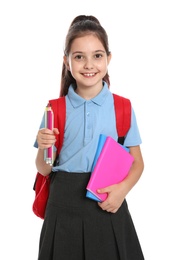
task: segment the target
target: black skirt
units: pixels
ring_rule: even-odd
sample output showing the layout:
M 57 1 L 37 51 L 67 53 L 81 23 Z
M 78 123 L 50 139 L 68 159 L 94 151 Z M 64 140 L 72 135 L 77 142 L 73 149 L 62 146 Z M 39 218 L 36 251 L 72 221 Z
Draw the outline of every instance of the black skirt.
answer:
M 50 193 L 40 238 L 39 253 L 38 260 L 144 260 L 144 258 L 135 228 L 129 212 L 126 200 L 124 201 L 122 205 L 116 213 L 109 213 L 101 209 L 96 202 L 90 199 L 86 198 L 86 186 L 89 179 L 90 173 L 76 173 L 58 172 L 54 174 L 51 182 Z

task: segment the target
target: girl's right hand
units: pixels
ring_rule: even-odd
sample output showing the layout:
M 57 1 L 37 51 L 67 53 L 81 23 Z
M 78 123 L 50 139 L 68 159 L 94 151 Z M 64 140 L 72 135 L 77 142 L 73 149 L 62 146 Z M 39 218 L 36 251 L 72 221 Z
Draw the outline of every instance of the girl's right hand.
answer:
M 57 134 L 58 136 L 59 132 L 57 128 L 55 128 L 52 130 L 45 128 L 43 128 L 39 130 L 37 136 L 36 140 L 37 138 L 38 148 L 41 149 L 45 149 L 50 147 L 55 144 L 56 140 L 56 136 Z

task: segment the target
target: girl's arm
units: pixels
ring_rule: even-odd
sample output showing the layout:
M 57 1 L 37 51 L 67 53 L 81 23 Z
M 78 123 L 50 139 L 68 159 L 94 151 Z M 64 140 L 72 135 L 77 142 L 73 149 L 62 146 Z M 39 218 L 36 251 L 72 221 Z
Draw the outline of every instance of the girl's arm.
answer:
M 134 161 L 132 165 L 128 175 L 121 184 L 122 184 L 126 196 L 128 193 L 134 186 L 140 178 L 142 173 L 144 169 L 144 164 L 140 148 L 140 146 L 133 146 L 135 147 L 130 147 L 130 154 L 134 157 Z

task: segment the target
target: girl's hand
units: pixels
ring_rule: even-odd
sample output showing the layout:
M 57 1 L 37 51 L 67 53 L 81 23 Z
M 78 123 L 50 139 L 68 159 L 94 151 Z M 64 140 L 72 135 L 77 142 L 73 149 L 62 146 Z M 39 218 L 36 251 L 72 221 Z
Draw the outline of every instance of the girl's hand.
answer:
M 59 134 L 59 132 L 57 128 L 55 128 L 52 130 L 45 128 L 43 128 L 39 130 L 37 136 L 37 140 L 39 149 L 45 149 L 50 147 L 55 144 L 56 140 L 56 136 L 54 136 Z
M 96 192 L 101 193 L 106 193 L 108 194 L 107 199 L 103 202 L 98 202 L 98 205 L 103 209 L 101 210 L 106 210 L 107 212 L 116 213 L 118 209 L 119 209 L 123 202 L 125 198 L 125 196 L 122 187 L 122 183 L 118 183 L 120 184 L 117 184 L 100 189 Z

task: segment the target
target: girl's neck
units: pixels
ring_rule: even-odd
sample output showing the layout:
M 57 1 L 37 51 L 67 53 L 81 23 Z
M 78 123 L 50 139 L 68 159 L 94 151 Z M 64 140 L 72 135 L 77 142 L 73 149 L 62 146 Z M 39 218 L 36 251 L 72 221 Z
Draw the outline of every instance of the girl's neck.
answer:
M 103 83 L 101 86 L 93 87 L 88 88 L 90 87 L 81 88 L 83 87 L 76 87 L 75 91 L 78 95 L 87 100 L 89 100 L 93 98 L 98 95 L 101 91 L 103 87 Z

